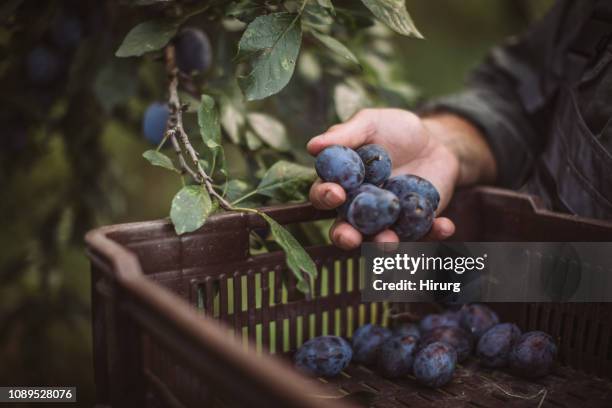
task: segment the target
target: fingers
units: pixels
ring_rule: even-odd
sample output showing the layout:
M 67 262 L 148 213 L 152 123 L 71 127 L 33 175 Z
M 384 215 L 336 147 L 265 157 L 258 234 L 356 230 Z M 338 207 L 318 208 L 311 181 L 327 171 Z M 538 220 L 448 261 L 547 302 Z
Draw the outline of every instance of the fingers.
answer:
M 337 220 L 330 230 L 330 238 L 335 245 L 340 248 L 346 250 L 351 250 L 359 247 L 363 241 L 363 237 L 360 232 L 345 221 Z M 431 229 L 427 236 L 422 240 L 427 241 L 434 241 L 445 240 L 454 234 L 455 230 L 455 225 L 451 220 L 445 217 L 441 217 L 435 219 Z M 379 243 L 395 243 L 401 241 L 393 230 L 385 230 L 374 236 L 372 240 Z
M 423 240 L 426 241 L 437 241 L 444 240 L 452 236 L 455 232 L 455 226 L 453 222 L 449 219 L 445 217 L 439 217 L 434 220 L 432 227 L 430 231 Z
M 311 186 L 309 197 L 314 206 L 319 209 L 333 209 L 343 204 L 346 199 L 346 194 L 344 190 L 339 184 L 324 182 L 319 179 Z
M 346 222 L 338 220 L 337 219 L 335 223 L 332 227 L 329 234 L 330 238 L 335 245 L 340 248 L 346 250 L 351 250 L 356 248 L 360 246 L 362 241 L 362 235 L 356 229 Z
M 350 148 L 356 148 L 366 144 L 371 143 L 372 137 L 375 135 L 377 126 L 376 121 L 377 114 L 375 109 L 365 109 L 360 111 L 347 122 L 333 126 L 324 133 L 311 139 L 307 145 L 307 149 L 310 154 L 316 155 L 325 148 L 331 145 L 337 144 L 346 146 Z

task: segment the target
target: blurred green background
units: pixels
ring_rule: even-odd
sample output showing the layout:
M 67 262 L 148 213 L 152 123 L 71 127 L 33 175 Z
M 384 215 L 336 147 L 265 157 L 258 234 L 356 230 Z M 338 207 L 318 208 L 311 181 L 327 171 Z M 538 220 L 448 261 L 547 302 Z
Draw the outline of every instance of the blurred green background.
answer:
M 81 406 L 92 406 L 94 395 L 91 355 L 89 269 L 81 238 L 87 230 L 102 225 L 167 217 L 172 197 L 181 185 L 174 174 L 150 166 L 140 155 L 150 147 L 141 135 L 140 119 L 148 103 L 165 98 L 165 78 L 162 64 L 153 56 L 130 62 L 119 61 L 112 56 L 126 31 L 153 11 L 127 7 L 123 1 L 6 1 L 0 8 L 0 120 L 2 136 L 0 151 L 0 385 L 76 385 Z M 466 73 L 480 61 L 490 47 L 522 29 L 545 12 L 553 0 L 438 0 L 434 2 L 408 0 L 407 7 L 425 39 L 420 41 L 393 35 L 377 42 L 348 44 L 363 59 L 390 41 L 396 50 L 385 60 L 390 69 L 383 74 L 416 87 L 422 99 L 460 90 Z M 70 63 L 62 80 L 42 89 L 29 83 L 23 72 L 23 61 L 29 51 L 45 40 L 46 31 L 60 9 L 69 11 L 86 20 L 83 36 L 78 47 L 61 55 Z M 329 92 L 307 92 L 302 96 L 293 84 L 258 109 L 274 111 L 287 127 L 293 144 L 302 150 L 294 154 L 297 161 L 309 163 L 303 147 L 307 140 L 339 119 L 310 111 L 328 103 Z M 241 150 L 226 145 L 230 172 L 235 177 L 244 176 L 247 171 Z M 215 49 L 218 58 L 231 58 L 236 42 L 223 43 L 213 37 Z M 213 25 L 205 18 L 194 22 L 214 37 Z M 279 101 L 289 106 L 285 112 L 278 108 Z

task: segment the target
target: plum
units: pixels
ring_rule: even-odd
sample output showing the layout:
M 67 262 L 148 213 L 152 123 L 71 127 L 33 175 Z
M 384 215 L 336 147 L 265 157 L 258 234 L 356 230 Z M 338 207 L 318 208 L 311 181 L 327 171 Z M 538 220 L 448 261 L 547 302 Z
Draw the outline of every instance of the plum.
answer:
M 427 180 L 415 175 L 406 174 L 397 176 L 391 178 L 384 184 L 384 188 L 392 192 L 401 199 L 405 195 L 411 193 L 415 193 L 423 197 L 430 202 L 431 206 L 434 212 L 439 205 L 440 197 L 439 193 L 433 184 Z
M 307 374 L 323 377 L 332 377 L 338 375 L 350 363 L 352 356 L 352 350 L 350 344 L 341 337 L 335 336 L 320 336 L 307 341 L 299 348 L 294 357 L 295 366 L 301 371 Z
M 372 235 L 381 231 L 392 225 L 398 218 L 400 211 L 400 203 L 396 196 L 391 192 L 375 187 L 375 190 L 362 192 L 357 195 L 352 201 L 347 212 L 347 218 L 350 224 L 365 235 Z
M 378 368 L 381 374 L 388 378 L 396 378 L 410 373 L 412 368 L 414 357 L 418 342 L 418 337 L 409 335 L 405 336 L 392 336 L 385 340 L 380 347 L 378 355 Z
M 413 193 L 408 193 L 399 198 L 400 206 L 400 213 L 395 224 L 391 227 L 397 234 L 401 241 L 416 241 L 424 237 L 429 231 L 433 223 L 434 215 L 434 211 L 428 200 L 417 194 Z
M 452 326 L 441 326 L 433 329 L 424 334 L 422 338 L 420 347 L 425 347 L 430 344 L 437 342 L 445 343 L 454 348 L 457 354 L 457 361 L 461 362 L 467 359 L 471 354 L 473 347 L 473 339 L 471 335 L 460 327 Z
M 499 319 L 496 313 L 491 309 L 485 305 L 481 304 L 472 304 L 468 305 L 464 305 L 459 312 L 461 317 L 461 326 L 466 330 L 473 334 L 476 338 L 480 338 L 489 328 L 499 323 Z
M 381 146 L 376 144 L 368 144 L 357 149 L 357 152 L 363 161 L 365 169 L 365 182 L 376 185 L 380 185 L 388 179 L 391 173 L 392 163 L 387 151 Z
M 58 79 L 62 72 L 63 66 L 62 60 L 60 58 L 55 52 L 44 46 L 39 46 L 29 52 L 26 58 L 26 70 L 29 80 L 35 84 L 40 85 L 46 85 Z
M 143 133 L 146 139 L 152 144 L 157 145 L 162 141 L 165 134 L 167 121 L 169 116 L 169 109 L 166 103 L 155 102 L 149 105 L 145 112 L 143 119 Z
M 393 336 L 399 336 L 403 337 L 408 336 L 413 336 L 417 338 L 421 338 L 421 332 L 417 324 L 406 322 L 399 324 L 393 328 Z
M 515 324 L 509 323 L 502 323 L 491 327 L 481 336 L 477 344 L 476 353 L 479 359 L 481 365 L 491 368 L 500 368 L 508 365 L 509 354 L 512 348 L 521 335 L 521 331 Z
M 353 334 L 352 340 L 353 354 L 353 361 L 368 365 L 375 363 L 379 349 L 382 344 L 387 338 L 391 337 L 391 333 L 388 329 L 372 324 L 365 324 L 358 328 Z
M 199 29 L 191 27 L 189 27 L 182 30 L 176 37 L 174 41 L 176 49 L 176 59 L 178 68 L 183 72 L 189 74 L 196 72 L 198 73 L 207 71 L 212 64 L 212 47 L 209 39 L 206 33 Z
M 522 377 L 531 378 L 536 378 L 544 376 L 549 373 L 551 369 L 557 354 L 557 348 L 552 337 L 546 333 L 539 331 L 531 331 L 523 334 L 515 343 L 510 352 L 508 360 L 509 366 L 513 373 Z
M 353 200 L 356 196 L 362 192 L 372 192 L 377 190 L 379 188 L 372 184 L 364 183 L 355 189 L 350 191 L 346 191 L 346 199 L 344 203 L 339 207 L 337 209 L 338 216 L 343 219 L 347 218 L 348 209 Z
M 422 333 L 425 333 L 438 327 L 443 326 L 449 326 L 460 327 L 460 315 L 456 312 L 451 311 L 447 311 L 439 314 L 430 314 L 423 317 L 419 323 L 419 327 Z
M 455 370 L 457 359 L 457 355 L 454 348 L 445 343 L 439 342 L 434 342 L 419 350 L 414 358 L 413 367 L 413 372 L 418 382 L 424 385 L 435 388 L 443 386 L 451 381 Z
M 339 184 L 347 191 L 354 190 L 362 184 L 365 176 L 365 169 L 362 161 L 358 154 L 353 150 L 341 145 L 333 145 L 326 148 L 318 154 L 315 163 L 315 168 L 318 175 L 322 180 Z

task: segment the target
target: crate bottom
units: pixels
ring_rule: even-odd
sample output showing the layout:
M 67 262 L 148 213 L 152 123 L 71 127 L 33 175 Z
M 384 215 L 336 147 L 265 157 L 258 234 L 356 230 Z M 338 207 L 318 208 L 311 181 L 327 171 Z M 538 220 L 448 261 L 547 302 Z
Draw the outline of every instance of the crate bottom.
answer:
M 358 405 L 380 408 L 434 407 L 439 408 L 474 407 L 480 408 L 515 407 L 536 407 L 565 408 L 580 407 L 607 408 L 612 407 L 612 382 L 589 376 L 567 367 L 557 366 L 548 376 L 532 381 L 521 379 L 503 371 L 484 369 L 478 366 L 477 360 L 471 359 L 459 366 L 451 383 L 439 389 L 431 389 L 420 385 L 411 377 L 390 380 L 382 377 L 368 367 L 352 364 L 337 377 L 328 379 L 312 379 L 326 391 L 320 398 L 343 398 L 354 402 Z

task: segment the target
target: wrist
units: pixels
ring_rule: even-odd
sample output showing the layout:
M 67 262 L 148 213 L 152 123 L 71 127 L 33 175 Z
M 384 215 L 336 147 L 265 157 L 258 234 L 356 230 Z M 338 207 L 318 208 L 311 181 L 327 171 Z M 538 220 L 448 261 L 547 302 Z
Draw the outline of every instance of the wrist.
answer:
M 456 186 L 466 186 L 481 183 L 493 183 L 496 176 L 496 165 L 494 157 L 481 131 L 466 119 L 451 113 L 437 113 L 422 118 L 423 124 L 430 134 L 431 138 L 449 151 L 449 160 L 456 161 L 453 165 L 457 167 Z

